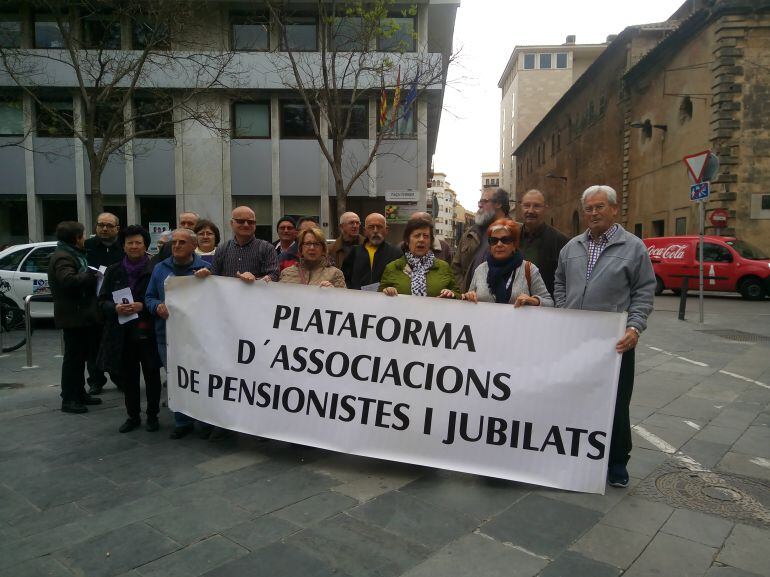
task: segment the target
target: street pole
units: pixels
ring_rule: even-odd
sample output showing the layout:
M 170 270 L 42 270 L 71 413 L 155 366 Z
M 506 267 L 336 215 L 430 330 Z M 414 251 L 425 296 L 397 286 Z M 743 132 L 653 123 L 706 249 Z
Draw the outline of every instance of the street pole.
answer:
M 705 200 L 698 201 L 699 207 L 699 321 L 702 325 L 704 322 L 704 265 L 703 261 L 704 243 L 704 238 Z

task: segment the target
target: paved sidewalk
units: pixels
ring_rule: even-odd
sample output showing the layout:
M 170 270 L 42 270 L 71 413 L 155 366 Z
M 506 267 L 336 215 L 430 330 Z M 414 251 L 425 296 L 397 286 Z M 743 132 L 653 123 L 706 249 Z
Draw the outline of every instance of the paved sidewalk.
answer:
M 106 389 L 103 405 L 85 415 L 68 415 L 58 411 L 59 336 L 51 329 L 35 332 L 35 369 L 23 369 L 23 349 L 0 360 L 0 577 L 51 576 L 326 576 L 591 576 L 686 576 L 733 577 L 770 576 L 770 302 L 751 303 L 732 298 L 708 297 L 705 326 L 697 325 L 697 300 L 689 299 L 688 322 L 676 321 L 677 298 L 661 297 L 639 348 L 632 412 L 635 427 L 629 490 L 608 489 L 605 496 L 570 493 L 469 475 L 340 454 L 240 436 L 217 442 L 191 438 L 169 441 L 170 415 L 162 411 L 160 433 L 116 433 L 124 418 L 122 397 L 114 388 Z

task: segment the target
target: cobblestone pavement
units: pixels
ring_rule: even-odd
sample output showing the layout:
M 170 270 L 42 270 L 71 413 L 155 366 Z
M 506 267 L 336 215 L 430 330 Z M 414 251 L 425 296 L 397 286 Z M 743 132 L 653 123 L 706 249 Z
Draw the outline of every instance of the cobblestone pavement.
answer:
M 731 297 L 707 297 L 705 326 L 697 324 L 697 300 L 689 299 L 688 322 L 676 321 L 677 299 L 659 296 L 650 326 L 640 342 L 632 414 L 635 426 L 629 490 L 608 489 L 604 496 L 570 493 L 475 476 L 351 456 L 238 435 L 215 443 L 192 437 L 169 441 L 170 414 L 162 412 L 160 433 L 117 433 L 124 416 L 121 394 L 106 388 L 103 405 L 83 416 L 58 411 L 59 334 L 49 328 L 35 331 L 34 354 L 38 368 L 26 369 L 23 350 L 0 359 L 0 577 L 51 576 L 325 576 L 591 576 L 671 576 L 746 577 L 770 575 L 770 302 L 750 303 Z

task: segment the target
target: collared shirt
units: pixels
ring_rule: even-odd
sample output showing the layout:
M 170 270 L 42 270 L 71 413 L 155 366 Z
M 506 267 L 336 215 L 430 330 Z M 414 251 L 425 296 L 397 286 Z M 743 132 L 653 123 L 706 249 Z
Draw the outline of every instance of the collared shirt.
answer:
M 619 226 L 615 224 L 599 236 L 598 240 L 594 240 L 589 229 L 586 234 L 587 235 L 588 251 L 588 259 L 586 273 L 586 281 L 590 278 L 595 265 L 599 257 L 617 231 Z
M 279 277 L 279 270 L 277 254 L 273 245 L 263 240 L 254 237 L 242 246 L 233 239 L 229 240 L 221 247 L 216 250 L 212 271 L 214 275 L 235 277 L 238 273 L 251 272 L 257 279 L 269 275 L 273 281 L 277 281 Z

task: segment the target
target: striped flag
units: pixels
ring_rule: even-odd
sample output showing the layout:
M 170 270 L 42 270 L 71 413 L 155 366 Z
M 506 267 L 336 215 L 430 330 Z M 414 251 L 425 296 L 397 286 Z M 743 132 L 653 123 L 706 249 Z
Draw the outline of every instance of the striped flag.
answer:
M 413 107 L 417 97 L 417 84 L 419 73 L 419 69 L 412 83 L 409 91 L 407 94 L 404 104 L 404 112 L 403 116 L 404 118 L 404 123 L 407 124 L 411 115 L 413 111 Z
M 397 73 L 396 87 L 395 88 L 392 108 L 391 127 L 396 123 L 399 110 L 399 106 L 401 97 L 401 84 L 400 69 L 400 65 L 399 65 Z
M 388 108 L 387 101 L 387 94 L 385 89 L 384 78 L 382 80 L 382 86 L 380 99 L 379 122 L 380 127 L 382 127 L 386 124 L 387 118 L 387 112 Z

